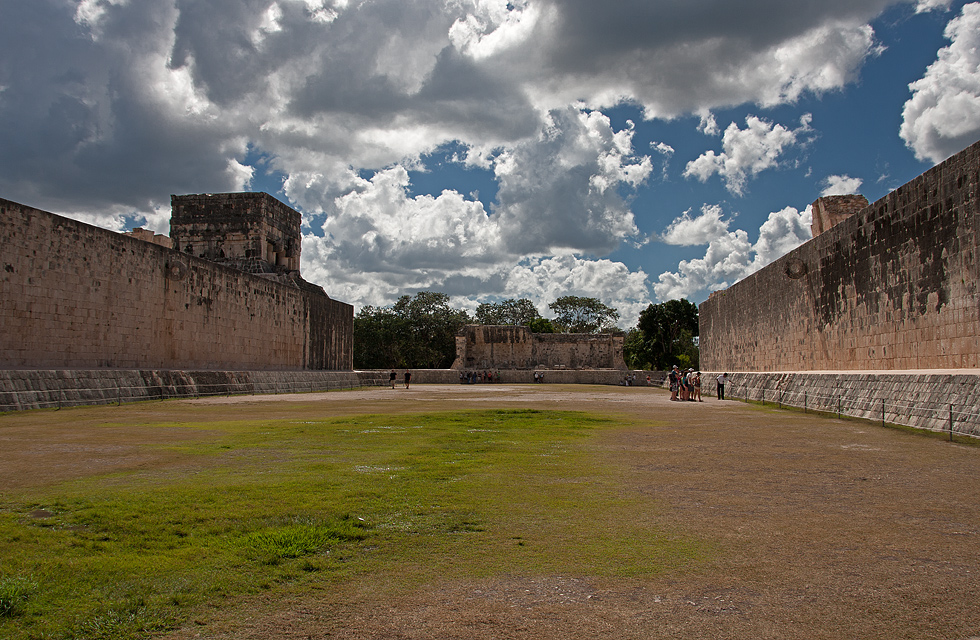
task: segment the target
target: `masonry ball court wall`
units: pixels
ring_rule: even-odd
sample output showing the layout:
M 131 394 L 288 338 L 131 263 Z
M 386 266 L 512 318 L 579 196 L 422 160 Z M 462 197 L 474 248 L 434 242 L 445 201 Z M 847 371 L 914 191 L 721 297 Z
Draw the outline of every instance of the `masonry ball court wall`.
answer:
M 307 283 L 303 289 L 248 274 L 149 243 L 9 201 L 0 199 L 0 325 L 0 368 L 135 368 L 236 370 L 352 369 L 353 307 L 330 299 L 322 290 Z
M 721 292 L 716 293 L 700 306 L 701 367 L 708 371 L 789 371 L 947 369 L 980 367 L 977 246 L 980 193 L 980 146 L 979 142 L 858 212 L 770 265 Z

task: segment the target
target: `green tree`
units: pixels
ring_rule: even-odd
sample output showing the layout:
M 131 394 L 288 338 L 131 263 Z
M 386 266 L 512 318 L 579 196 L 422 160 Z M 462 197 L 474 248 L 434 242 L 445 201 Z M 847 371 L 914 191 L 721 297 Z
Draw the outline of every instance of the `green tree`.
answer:
M 638 328 L 634 327 L 626 331 L 624 338 L 624 360 L 627 366 L 631 369 L 651 370 L 654 368 L 649 360 L 643 334 Z
M 372 369 L 383 368 L 449 368 L 456 356 L 455 335 L 470 319 L 467 312 L 449 307 L 449 295 L 424 291 L 413 296 L 404 295 L 391 306 L 382 308 L 364 307 L 354 319 L 354 364 L 356 368 Z
M 673 364 L 679 364 L 678 360 L 684 360 L 693 367 L 698 368 L 699 353 L 696 340 L 699 330 L 698 310 L 696 305 L 687 300 L 680 299 L 649 306 L 640 313 L 637 329 L 642 333 L 642 347 L 634 346 L 636 358 L 651 365 L 656 369 L 667 369 Z
M 517 300 L 509 299 L 495 303 L 483 303 L 478 306 L 475 313 L 477 323 L 485 325 L 503 325 L 526 326 L 536 319 L 541 317 L 533 302 L 525 298 Z
M 555 333 L 557 332 L 553 324 L 549 319 L 541 318 L 537 318 L 528 323 L 528 326 L 533 333 Z
M 572 296 L 562 296 L 548 306 L 556 315 L 553 324 L 563 333 L 596 333 L 604 331 L 615 330 L 615 323 L 619 318 L 619 314 L 616 309 L 606 306 L 596 298 Z
M 390 308 L 367 306 L 360 310 L 354 319 L 353 342 L 353 353 L 354 367 L 358 369 L 379 369 L 405 366 L 402 350 L 404 337 L 408 332 L 404 319 L 395 314 Z

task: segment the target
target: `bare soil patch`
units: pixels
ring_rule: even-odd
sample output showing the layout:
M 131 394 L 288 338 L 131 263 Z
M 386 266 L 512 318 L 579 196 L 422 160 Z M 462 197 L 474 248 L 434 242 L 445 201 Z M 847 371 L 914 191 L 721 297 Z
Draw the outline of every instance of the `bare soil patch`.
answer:
M 324 415 L 411 412 L 507 406 L 583 410 L 624 416 L 623 428 L 607 432 L 597 444 L 596 455 L 622 468 L 622 492 L 653 495 L 662 509 L 636 517 L 651 526 L 696 535 L 716 546 L 712 560 L 674 572 L 624 580 L 582 575 L 513 575 L 463 582 L 433 575 L 426 585 L 408 590 L 394 585 L 354 583 L 300 594 L 282 590 L 202 614 L 167 639 L 351 639 L 750 638 L 940 638 L 960 640 L 980 637 L 980 449 L 854 421 L 832 419 L 729 402 L 672 403 L 660 389 L 550 385 L 416 386 L 409 390 L 387 388 L 315 394 L 200 399 L 120 407 L 115 421 L 111 408 L 62 412 L 64 422 L 52 411 L 0 416 L 0 487 L 28 487 L 115 469 L 180 465 L 180 457 L 155 445 L 209 436 L 206 431 L 141 426 L 149 422 L 283 416 L 301 404 Z

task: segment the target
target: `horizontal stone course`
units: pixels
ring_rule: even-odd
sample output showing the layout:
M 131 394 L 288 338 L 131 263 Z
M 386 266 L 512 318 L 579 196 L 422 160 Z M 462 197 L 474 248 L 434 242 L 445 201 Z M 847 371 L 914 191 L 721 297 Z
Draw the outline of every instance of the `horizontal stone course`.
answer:
M 73 370 L 0 370 L 0 412 L 73 406 L 223 395 L 311 392 L 387 384 L 387 376 L 376 372 L 332 371 L 190 371 L 133 369 Z
M 561 369 L 520 370 L 487 368 L 495 374 L 499 374 L 501 384 L 534 384 L 534 373 L 543 375 L 544 384 L 581 384 L 618 385 L 622 384 L 626 375 L 636 374 L 636 386 L 646 386 L 646 376 L 651 376 L 652 385 L 660 386 L 666 376 L 666 372 L 658 371 L 603 369 L 583 369 L 579 370 Z M 412 384 L 461 384 L 460 376 L 468 371 L 481 372 L 486 370 L 481 368 L 460 369 L 412 369 Z M 389 369 L 373 372 L 383 377 L 387 384 Z M 398 381 L 402 382 L 405 369 L 395 369 Z

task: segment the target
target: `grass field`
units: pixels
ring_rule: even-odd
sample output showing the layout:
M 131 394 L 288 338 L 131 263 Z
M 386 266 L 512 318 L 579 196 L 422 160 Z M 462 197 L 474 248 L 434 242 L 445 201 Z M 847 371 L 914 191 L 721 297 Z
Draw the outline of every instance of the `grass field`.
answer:
M 592 638 L 589 620 L 613 616 L 604 633 L 638 638 L 659 629 L 648 611 L 666 602 L 661 637 L 703 637 L 704 623 L 683 618 L 712 604 L 714 637 L 739 637 L 745 623 L 760 637 L 782 637 L 778 617 L 819 616 L 827 627 L 809 637 L 971 637 L 980 633 L 968 620 L 978 613 L 977 499 L 934 498 L 926 507 L 910 507 L 917 494 L 902 490 L 907 472 L 893 456 L 909 454 L 927 466 L 941 446 L 971 480 L 956 491 L 976 491 L 977 448 L 947 445 L 910 434 L 738 405 L 674 407 L 653 389 L 544 388 L 505 392 L 491 388 L 348 392 L 284 399 L 173 402 L 0 415 L 0 463 L 0 637 L 7 639 L 194 637 L 545 637 L 575 628 Z M 938 556 L 917 549 L 908 526 L 881 537 L 899 515 L 940 540 L 961 542 L 952 573 L 937 571 Z M 887 613 L 898 585 L 933 602 L 913 616 Z M 303 601 L 306 629 L 287 633 L 280 616 Z M 476 592 L 486 624 L 457 628 Z M 537 588 L 536 601 L 555 615 L 550 623 L 533 623 L 542 612 L 524 604 Z M 899 577 L 883 577 L 883 556 L 900 558 Z M 379 611 L 390 606 L 411 620 L 379 622 Z M 834 586 L 852 595 L 852 603 L 832 603 Z M 845 622 L 859 612 L 871 617 L 871 625 Z M 693 585 L 707 585 L 712 596 L 690 594 Z M 860 504 L 870 489 L 881 494 L 874 503 Z M 882 591 L 866 603 L 858 589 Z M 761 616 L 762 599 L 780 613 Z M 761 595 L 782 581 L 779 597 Z M 915 589 L 909 581 L 918 561 L 921 566 Z M 864 629 L 899 635 L 851 635 Z M 770 565 L 760 548 L 782 560 Z M 950 587 L 963 593 L 937 600 Z M 627 613 L 630 601 L 647 615 Z M 430 599 L 441 593 L 441 610 Z

